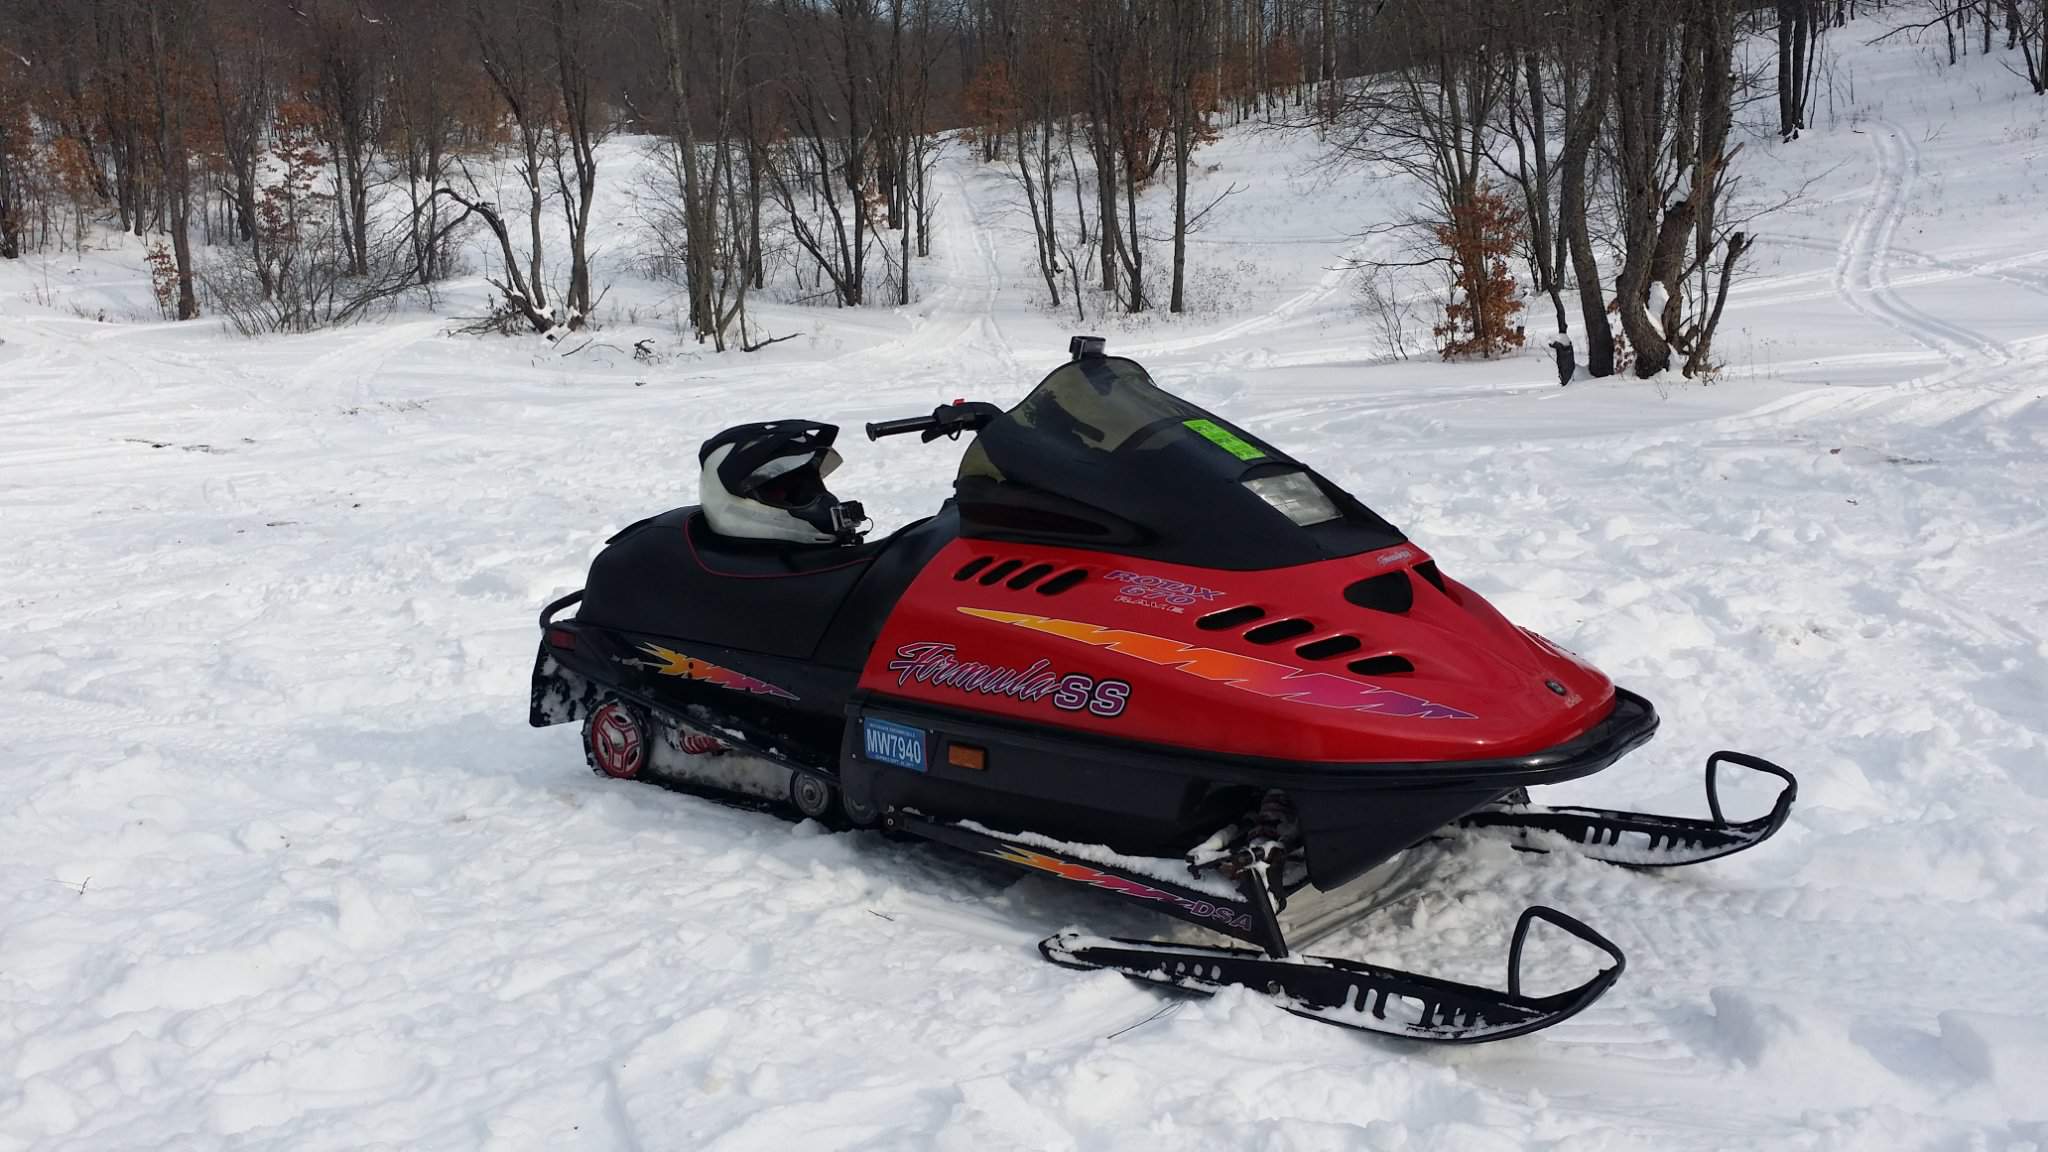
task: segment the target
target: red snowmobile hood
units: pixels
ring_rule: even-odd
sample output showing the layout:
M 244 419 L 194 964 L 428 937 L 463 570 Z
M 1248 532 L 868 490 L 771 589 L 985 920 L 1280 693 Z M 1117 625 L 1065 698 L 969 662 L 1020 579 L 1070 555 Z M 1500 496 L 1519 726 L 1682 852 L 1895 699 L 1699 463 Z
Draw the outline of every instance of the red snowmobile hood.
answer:
M 1072 549 L 965 539 L 954 541 L 922 570 L 887 621 L 863 671 L 860 688 L 880 695 L 1137 741 L 1248 757 L 1334 763 L 1456 761 L 1530 755 L 1592 729 L 1613 709 L 1614 685 L 1596 669 L 1507 620 L 1475 592 L 1441 574 L 1424 551 L 1410 542 L 1360 555 L 1265 571 L 1228 571 L 1151 562 Z

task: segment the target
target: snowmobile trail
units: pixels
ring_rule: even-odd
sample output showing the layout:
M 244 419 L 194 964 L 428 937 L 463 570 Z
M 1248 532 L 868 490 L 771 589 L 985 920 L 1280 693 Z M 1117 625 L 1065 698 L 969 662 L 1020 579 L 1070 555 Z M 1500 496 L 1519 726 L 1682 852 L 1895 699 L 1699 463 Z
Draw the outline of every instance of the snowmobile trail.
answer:
M 1940 382 L 1951 383 L 1965 370 L 1995 371 L 2013 361 L 2005 345 L 1955 322 L 1929 315 L 1903 298 L 1893 284 L 1893 241 L 1909 206 L 1921 165 L 1920 150 L 1905 128 L 1886 121 L 1875 126 L 1869 137 L 1879 158 L 1879 170 L 1872 184 L 1869 204 L 1841 242 L 1836 279 L 1837 291 L 1851 307 L 1947 359 L 1953 368 Z
M 1370 245 L 1370 240 L 1354 242 L 1344 249 L 1334 264 L 1326 268 L 1313 285 L 1264 312 L 1205 334 L 1138 342 L 1120 346 L 1124 352 L 1137 357 L 1170 357 L 1250 336 L 1275 332 L 1311 312 L 1343 289 L 1356 273 L 1351 263 L 1363 255 Z

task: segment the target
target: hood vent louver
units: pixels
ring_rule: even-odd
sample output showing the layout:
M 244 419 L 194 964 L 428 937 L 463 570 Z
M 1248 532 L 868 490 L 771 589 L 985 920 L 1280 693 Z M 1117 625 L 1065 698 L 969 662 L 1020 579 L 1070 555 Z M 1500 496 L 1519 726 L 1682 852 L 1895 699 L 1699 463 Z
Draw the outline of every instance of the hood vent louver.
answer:
M 1443 578 L 1434 560 L 1427 560 L 1413 567 L 1413 572 L 1432 585 L 1439 591 L 1448 595 L 1448 591 Z
M 1407 613 L 1413 603 L 1413 586 L 1406 570 L 1396 570 L 1356 581 L 1345 588 L 1343 594 L 1348 602 L 1367 609 L 1395 614 Z
M 981 574 L 978 581 L 985 586 L 991 586 L 1001 581 L 1023 566 L 1022 561 L 1012 558 L 1001 561 Z
M 1069 590 L 1086 580 L 1090 574 L 1089 569 L 1076 567 L 1060 570 L 1056 563 L 1034 561 L 1029 563 L 1024 559 L 982 555 L 970 559 L 953 573 L 953 580 L 963 582 L 978 579 L 979 585 L 991 587 L 1003 583 L 1009 590 L 1022 591 L 1034 588 L 1041 595 L 1054 596 Z
M 1413 664 L 1404 656 L 1389 654 L 1352 661 L 1347 667 L 1351 672 L 1364 676 L 1381 676 L 1411 673 L 1415 670 Z
M 1311 660 L 1322 660 L 1334 658 L 1356 651 L 1362 647 L 1362 642 L 1352 635 L 1339 634 L 1309 642 L 1296 648 L 1296 654 L 1304 659 Z
M 1038 563 L 1026 568 L 1008 581 L 1007 586 L 1013 590 L 1024 590 L 1054 571 L 1054 564 Z
M 1036 589 L 1039 594 L 1047 596 L 1056 596 L 1080 584 L 1089 577 L 1089 570 L 1082 568 L 1072 568 L 1058 574 L 1040 584 Z
M 1314 631 L 1314 625 L 1305 619 L 1295 618 L 1284 618 L 1251 628 L 1244 633 L 1245 639 L 1256 644 L 1271 644 L 1295 638 Z
M 1207 614 L 1197 619 L 1196 624 L 1201 630 L 1215 631 L 1228 630 L 1264 617 L 1265 613 L 1262 608 L 1252 605 L 1240 605 Z

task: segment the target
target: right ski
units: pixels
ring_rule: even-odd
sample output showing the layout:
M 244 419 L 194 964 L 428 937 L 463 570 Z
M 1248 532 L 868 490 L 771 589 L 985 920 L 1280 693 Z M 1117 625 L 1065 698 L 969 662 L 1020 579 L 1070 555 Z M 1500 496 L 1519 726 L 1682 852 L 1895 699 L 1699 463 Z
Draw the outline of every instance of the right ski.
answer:
M 1247 949 L 1098 938 L 1065 931 L 1040 943 L 1044 958 L 1067 967 L 1113 970 L 1131 978 L 1208 996 L 1234 984 L 1265 994 L 1286 1011 L 1318 1021 L 1384 1035 L 1431 1042 L 1472 1043 L 1504 1039 L 1539 1031 L 1577 1014 L 1599 998 L 1625 970 L 1625 959 L 1619 948 L 1579 920 L 1540 905 L 1526 909 L 1518 921 L 1510 948 L 1505 992 L 1345 959 L 1317 957 L 1273 958 Z M 1577 987 L 1544 997 L 1521 993 L 1521 953 L 1531 924 L 1543 920 L 1604 951 L 1613 962 Z
M 1516 925 L 1509 953 L 1507 988 L 1501 991 L 1346 959 L 1291 955 L 1279 915 L 1302 879 L 1288 880 L 1287 845 L 1243 830 L 1261 823 L 1255 817 L 1232 826 L 1190 852 L 1180 876 L 1173 861 L 1120 856 L 1100 846 L 1067 844 L 1029 833 L 1006 833 L 969 823 L 940 821 L 896 809 L 887 814 L 884 826 L 1077 882 L 1257 946 L 1259 950 L 1173 942 L 1102 938 L 1067 930 L 1041 941 L 1040 952 L 1048 960 L 1069 968 L 1114 970 L 1130 978 L 1207 996 L 1233 984 L 1270 997 L 1283 1009 L 1304 1017 L 1363 1031 L 1418 1040 L 1471 1043 L 1519 1036 L 1548 1027 L 1579 1012 L 1605 992 L 1624 970 L 1624 956 L 1613 943 L 1576 919 L 1546 907 L 1527 908 Z M 1576 988 L 1547 996 L 1522 995 L 1521 956 L 1529 928 L 1540 919 L 1605 952 L 1613 962 Z M 1229 859 L 1234 878 L 1208 874 Z
M 1797 779 L 1787 770 L 1762 758 L 1725 750 L 1716 752 L 1707 761 L 1705 776 L 1711 820 L 1572 806 L 1550 807 L 1527 802 L 1525 797 L 1484 807 L 1458 820 L 1456 827 L 1502 833 L 1516 841 L 1516 847 L 1541 852 L 1556 846 L 1594 860 L 1635 868 L 1676 867 L 1722 858 L 1764 842 L 1783 826 L 1797 795 Z M 1780 778 L 1785 783 L 1769 814 L 1748 821 L 1730 822 L 1723 816 L 1718 790 L 1718 765 L 1724 761 Z M 1558 846 L 1552 837 L 1561 837 L 1564 843 Z

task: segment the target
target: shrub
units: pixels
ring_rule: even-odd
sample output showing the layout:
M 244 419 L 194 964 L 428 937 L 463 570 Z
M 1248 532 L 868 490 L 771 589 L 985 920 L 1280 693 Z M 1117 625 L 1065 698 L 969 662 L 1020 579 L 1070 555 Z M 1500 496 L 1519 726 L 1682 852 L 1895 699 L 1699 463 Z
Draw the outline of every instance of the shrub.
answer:
M 1433 329 L 1444 359 L 1474 355 L 1490 358 L 1522 346 L 1525 336 L 1515 319 L 1525 310 L 1520 287 L 1510 271 L 1508 260 L 1523 244 L 1522 219 L 1505 195 L 1489 187 L 1481 187 L 1451 211 L 1450 218 L 1437 224 L 1433 233 L 1451 268 L 1451 298 L 1446 305 L 1444 321 Z

